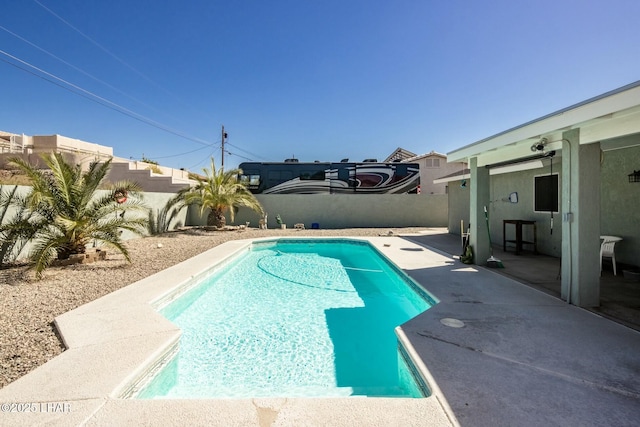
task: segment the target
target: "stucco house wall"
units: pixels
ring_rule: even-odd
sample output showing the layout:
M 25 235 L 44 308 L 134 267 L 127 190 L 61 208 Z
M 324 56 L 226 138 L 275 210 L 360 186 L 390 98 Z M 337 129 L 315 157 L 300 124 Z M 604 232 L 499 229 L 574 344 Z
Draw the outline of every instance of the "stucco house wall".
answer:
M 633 135 L 628 138 L 639 145 L 633 147 L 616 150 L 605 151 L 602 158 L 601 175 L 602 186 L 601 191 L 601 222 L 600 226 L 601 234 L 618 236 L 623 238 L 622 242 L 616 243 L 616 261 L 640 267 L 640 183 L 629 183 L 628 175 L 635 170 L 640 170 L 640 135 Z
M 624 138 L 623 145 L 632 145 L 637 142 L 636 146 L 602 152 L 600 170 L 593 173 L 601 173 L 601 213 L 600 234 L 618 236 L 624 239 L 616 245 L 616 259 L 618 263 L 640 267 L 640 183 L 629 183 L 628 175 L 635 170 L 640 170 L 640 135 L 633 135 Z M 492 243 L 502 245 L 503 234 L 502 229 L 504 219 L 536 220 L 538 252 L 551 256 L 560 257 L 562 252 L 562 228 L 566 224 L 563 219 L 562 191 L 559 192 L 559 212 L 553 214 L 553 232 L 551 232 L 551 213 L 534 212 L 534 177 L 551 173 L 550 160 L 545 158 L 542 168 L 496 175 L 492 175 L 490 187 L 491 201 L 488 207 Z M 449 182 L 449 233 L 460 234 L 460 219 L 465 219 L 465 228 L 469 219 L 469 195 L 470 179 L 464 188 L 460 188 L 461 180 Z M 562 189 L 561 153 L 553 159 L 553 173 L 558 174 L 559 188 Z M 518 203 L 512 203 L 506 200 L 511 192 L 518 192 Z M 524 240 L 532 240 L 530 227 L 524 226 Z M 507 224 L 507 237 L 513 239 L 514 227 Z
M 471 180 L 465 180 L 465 186 L 462 188 L 462 180 L 448 182 L 448 210 L 449 214 L 448 223 L 448 229 L 451 234 L 460 234 L 460 221 L 464 220 L 464 227 L 466 232 L 469 224 L 470 212 L 469 206 L 470 202 L 469 184 Z
M 460 171 L 467 166 L 463 163 L 459 162 L 447 163 L 446 155 L 434 152 L 406 159 L 405 162 L 416 163 L 420 164 L 420 182 L 422 194 L 447 194 L 447 183 L 434 183 L 433 181 L 443 176 Z
M 557 257 L 561 257 L 562 227 L 562 202 L 559 203 L 559 212 L 553 213 L 553 229 L 551 223 L 552 214 L 548 212 L 534 212 L 534 180 L 536 176 L 549 175 L 551 172 L 550 159 L 545 159 L 542 168 L 491 176 L 491 205 L 487 207 L 490 220 L 492 243 L 502 245 L 503 239 L 503 220 L 514 219 L 536 221 L 537 235 L 537 250 L 541 253 Z M 558 173 L 561 166 L 561 158 L 553 157 L 553 173 L 558 175 L 558 189 L 562 188 L 562 177 Z M 533 241 L 533 230 L 531 226 L 523 226 L 523 241 Z M 507 239 L 515 239 L 515 225 L 506 225 Z M 512 192 L 518 192 L 518 203 L 512 203 L 507 200 Z M 530 246 L 524 246 L 525 250 L 533 248 Z

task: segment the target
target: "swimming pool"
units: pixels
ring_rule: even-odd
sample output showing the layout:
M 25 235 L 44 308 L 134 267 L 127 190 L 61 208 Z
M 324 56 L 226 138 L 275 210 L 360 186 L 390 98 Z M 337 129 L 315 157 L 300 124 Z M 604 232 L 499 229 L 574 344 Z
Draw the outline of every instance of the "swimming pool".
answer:
M 420 397 L 428 392 L 412 366 L 396 339 L 394 328 L 433 305 L 433 298 L 367 243 L 353 240 L 282 239 L 277 241 L 255 243 L 244 253 L 189 289 L 185 294 L 159 310 L 162 314 L 182 329 L 179 354 L 138 394 L 139 398 L 345 396 L 360 395 L 375 396 Z

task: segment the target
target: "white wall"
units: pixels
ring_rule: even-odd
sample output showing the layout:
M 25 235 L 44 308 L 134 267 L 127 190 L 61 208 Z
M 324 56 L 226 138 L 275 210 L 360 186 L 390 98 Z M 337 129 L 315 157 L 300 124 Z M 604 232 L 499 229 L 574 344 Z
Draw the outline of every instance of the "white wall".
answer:
M 414 226 L 447 227 L 447 195 L 385 194 L 371 195 L 316 194 L 312 195 L 256 195 L 268 215 L 267 225 L 270 229 L 278 227 L 275 217 L 279 213 L 284 223 L 291 227 L 297 223 L 304 223 L 306 228 L 311 228 L 312 223 L 318 223 L 321 228 L 335 229 L 341 228 L 388 227 L 405 227 Z M 242 208 L 236 213 L 234 224 L 239 225 L 249 221 L 251 227 L 258 227 L 260 215 L 248 209 Z M 201 218 L 198 209 L 191 208 L 188 219 L 188 225 L 202 225 L 206 223 L 207 211 Z M 233 224 L 227 215 L 227 224 Z
M 601 173 L 601 216 L 600 233 L 604 235 L 615 235 L 624 239 L 615 245 L 616 261 L 640 267 L 640 183 L 630 183 L 628 175 L 636 170 L 640 170 L 640 145 L 637 146 L 618 150 L 605 151 L 602 156 Z M 635 143 L 640 144 L 640 135 L 635 135 L 627 138 Z
M 448 226 L 449 232 L 453 234 L 460 234 L 460 221 L 464 220 L 464 232 L 466 232 L 470 221 L 470 180 L 466 178 L 464 187 L 461 186 L 463 180 L 447 182 L 448 190 L 448 216 L 449 214 Z
M 466 164 L 459 162 L 448 163 L 446 157 L 438 154 L 428 155 L 420 156 L 414 160 L 406 160 L 410 163 L 418 163 L 420 166 L 420 178 L 421 194 L 447 194 L 447 183 L 441 183 L 437 184 L 432 181 L 460 171 L 466 168 Z M 435 167 L 429 162 L 435 159 L 439 160 L 439 166 Z
M 143 193 L 143 200 L 146 206 L 154 210 L 158 210 L 163 208 L 168 200 L 176 195 L 173 193 L 150 193 Z M 176 218 L 170 225 L 170 230 L 185 225 L 187 214 L 187 209 L 183 209 Z M 28 186 L 19 186 L 16 195 L 26 195 L 32 188 Z M 122 236 L 124 240 L 126 240 L 139 237 L 133 233 L 125 231 Z M 5 221 L 11 219 L 15 213 L 15 208 L 10 207 L 5 216 Z M 2 185 L 2 191 L 5 193 L 12 191 L 14 187 L 13 185 Z M 21 253 L 20 258 L 26 257 L 30 249 L 29 244 Z M 97 194 L 103 194 L 107 192 L 107 190 L 99 190 Z M 125 209 L 125 214 L 133 215 L 133 212 L 126 213 L 126 206 Z M 147 215 L 145 212 L 144 216 L 146 219 Z M 136 213 L 136 215 L 141 215 L 140 213 Z
M 562 204 L 559 200 L 559 212 L 553 214 L 553 232 L 551 228 L 551 212 L 534 212 L 534 176 L 549 175 L 551 171 L 549 159 L 545 159 L 543 168 L 491 176 L 491 203 L 488 207 L 493 243 L 502 245 L 503 239 L 503 219 L 515 219 L 536 221 L 537 235 L 537 252 L 553 256 L 560 257 L 562 250 Z M 524 226 L 523 231 L 523 240 L 530 241 L 534 240 L 531 226 Z M 559 173 L 561 168 L 561 158 L 553 158 L 553 173 Z M 515 239 L 515 229 L 513 225 L 506 225 L 507 239 Z M 513 192 L 518 192 L 518 203 L 511 203 L 505 200 Z M 558 177 L 559 193 L 562 186 L 562 178 L 561 173 Z M 531 250 L 532 246 L 525 246 L 524 250 Z

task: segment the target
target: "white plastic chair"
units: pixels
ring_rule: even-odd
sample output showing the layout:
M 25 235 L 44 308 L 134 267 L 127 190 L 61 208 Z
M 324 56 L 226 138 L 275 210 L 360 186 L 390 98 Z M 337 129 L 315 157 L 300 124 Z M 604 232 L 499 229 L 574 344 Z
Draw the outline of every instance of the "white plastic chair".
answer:
M 602 274 L 602 262 L 603 258 L 611 258 L 612 262 L 614 275 L 617 275 L 615 255 L 615 244 L 623 239 L 621 237 L 613 236 L 599 236 L 603 241 L 601 245 L 600 252 L 600 271 Z

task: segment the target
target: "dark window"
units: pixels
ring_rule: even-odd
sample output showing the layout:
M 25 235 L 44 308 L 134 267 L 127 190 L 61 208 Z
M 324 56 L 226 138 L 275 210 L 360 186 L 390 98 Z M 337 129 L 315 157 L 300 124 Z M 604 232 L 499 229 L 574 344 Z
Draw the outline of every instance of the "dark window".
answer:
M 408 169 L 407 165 L 396 165 L 395 168 L 395 172 L 396 176 L 401 177 L 406 177 L 408 174 Z
M 258 172 L 254 171 L 248 171 L 240 175 L 240 182 L 248 186 L 255 187 L 259 186 L 260 182 L 260 176 Z
M 345 182 L 349 183 L 350 186 L 353 186 L 354 184 L 350 182 L 350 175 L 351 177 L 352 173 L 350 170 L 345 167 L 346 168 L 342 168 L 338 169 L 338 179 Z
M 272 170 L 274 171 L 269 171 L 268 176 L 268 188 L 282 183 L 293 179 L 293 175 L 292 171 L 288 170 Z
M 249 178 L 249 185 L 254 186 L 258 186 L 260 182 L 260 175 L 250 175 Z
M 539 212 L 559 212 L 558 197 L 558 174 L 551 175 L 535 176 L 534 178 L 534 211 Z
M 270 180 L 280 181 L 284 181 L 292 179 L 293 175 L 292 171 L 286 170 L 277 170 L 273 171 L 269 171 L 268 178 Z
M 300 173 L 300 179 L 303 180 L 325 180 L 325 171 L 323 170 L 321 171 L 304 171 Z

